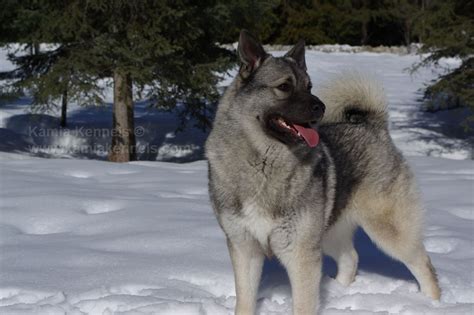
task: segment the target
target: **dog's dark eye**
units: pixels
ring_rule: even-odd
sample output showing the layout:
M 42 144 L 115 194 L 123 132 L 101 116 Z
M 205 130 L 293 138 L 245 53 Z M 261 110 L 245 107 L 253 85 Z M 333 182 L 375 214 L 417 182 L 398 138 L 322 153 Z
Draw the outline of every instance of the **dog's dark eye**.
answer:
M 313 87 L 311 83 L 309 83 L 307 87 L 307 90 L 310 92 L 312 88 Z
M 290 92 L 292 88 L 292 86 L 288 83 L 283 83 L 276 87 L 281 91 L 284 92 Z

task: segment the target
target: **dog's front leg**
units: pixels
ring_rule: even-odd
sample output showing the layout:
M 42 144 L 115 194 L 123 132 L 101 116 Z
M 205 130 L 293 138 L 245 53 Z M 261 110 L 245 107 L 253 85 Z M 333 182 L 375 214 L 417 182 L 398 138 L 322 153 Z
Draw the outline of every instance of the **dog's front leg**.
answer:
M 249 236 L 227 239 L 227 242 L 231 258 L 234 271 L 237 302 L 235 312 L 236 315 L 250 315 L 254 314 L 255 310 L 258 290 L 262 269 L 264 259 L 264 255 L 259 245 L 256 240 Z
M 293 304 L 293 315 L 316 315 L 319 304 L 319 290 L 321 275 L 321 250 L 314 247 L 314 240 L 311 242 L 303 242 L 305 241 L 296 242 L 295 246 L 291 251 L 286 253 L 280 258 L 286 269 L 291 283 Z

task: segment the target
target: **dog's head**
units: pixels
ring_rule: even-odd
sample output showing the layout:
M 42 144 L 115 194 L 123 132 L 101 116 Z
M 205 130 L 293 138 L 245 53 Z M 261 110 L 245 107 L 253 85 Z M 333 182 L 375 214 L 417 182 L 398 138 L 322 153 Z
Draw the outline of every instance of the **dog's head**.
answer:
M 325 110 L 325 105 L 315 96 L 311 92 L 312 85 L 306 69 L 304 41 L 300 41 L 282 57 L 274 57 L 266 53 L 262 46 L 251 34 L 244 30 L 240 34 L 238 52 L 241 60 L 236 95 L 236 100 L 241 108 L 240 112 L 252 116 L 245 119 L 254 120 L 254 124 L 262 128 L 267 136 L 272 140 L 279 141 L 292 148 L 301 146 L 314 147 L 319 143 L 319 135 L 315 129 L 315 125 L 321 120 Z

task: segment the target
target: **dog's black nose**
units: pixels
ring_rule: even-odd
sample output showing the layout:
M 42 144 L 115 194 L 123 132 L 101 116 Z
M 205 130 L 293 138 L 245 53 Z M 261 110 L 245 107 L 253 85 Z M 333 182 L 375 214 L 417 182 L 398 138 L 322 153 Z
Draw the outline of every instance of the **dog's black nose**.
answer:
M 319 116 L 319 115 L 321 116 L 324 114 L 325 110 L 325 105 L 320 99 L 315 96 L 313 96 L 312 109 L 313 112 Z

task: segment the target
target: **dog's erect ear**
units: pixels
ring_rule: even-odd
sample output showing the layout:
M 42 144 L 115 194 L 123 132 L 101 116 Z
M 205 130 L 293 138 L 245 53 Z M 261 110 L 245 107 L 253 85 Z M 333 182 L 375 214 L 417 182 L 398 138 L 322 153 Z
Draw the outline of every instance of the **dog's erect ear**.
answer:
M 255 69 L 257 69 L 268 55 L 264 50 L 261 44 L 246 30 L 241 30 L 238 47 L 238 53 L 242 63 L 242 66 L 240 70 L 240 73 L 244 78 L 249 76 Z
M 294 60 L 298 65 L 300 67 L 306 71 L 307 69 L 305 59 L 305 41 L 302 39 L 297 42 L 297 43 L 292 49 L 285 54 L 285 57 L 288 57 Z

